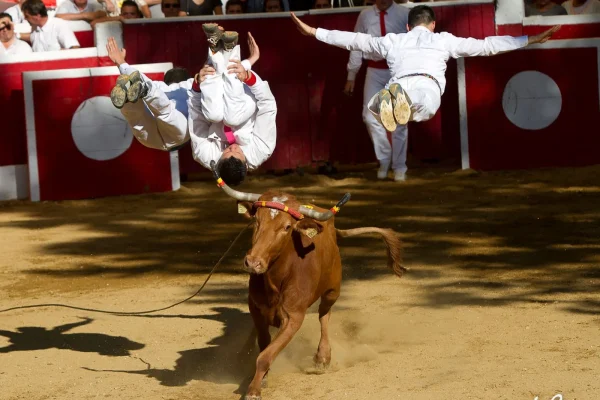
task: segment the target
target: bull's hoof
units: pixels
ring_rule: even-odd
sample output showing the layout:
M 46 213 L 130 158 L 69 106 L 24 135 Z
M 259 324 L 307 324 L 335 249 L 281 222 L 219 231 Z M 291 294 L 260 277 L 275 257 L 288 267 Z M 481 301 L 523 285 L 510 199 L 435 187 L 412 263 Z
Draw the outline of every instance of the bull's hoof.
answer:
M 244 399 L 245 400 L 262 400 L 262 397 L 259 395 L 246 395 Z

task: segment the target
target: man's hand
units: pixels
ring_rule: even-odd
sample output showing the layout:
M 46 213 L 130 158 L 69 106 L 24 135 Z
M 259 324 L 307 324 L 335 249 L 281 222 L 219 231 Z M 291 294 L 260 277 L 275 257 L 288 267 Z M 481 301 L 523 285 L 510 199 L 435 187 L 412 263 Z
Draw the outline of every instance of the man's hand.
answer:
M 253 65 L 257 62 L 260 57 L 260 51 L 258 46 L 255 40 L 251 34 L 252 33 L 248 32 L 248 41 L 249 51 L 250 55 L 248 59 L 248 60 L 252 66 Z
M 354 87 L 355 81 L 351 80 L 348 80 L 345 85 L 343 93 L 347 95 L 348 96 L 352 96 L 353 94 Z
M 109 58 L 118 66 L 119 66 L 125 62 L 126 50 L 124 49 L 119 50 L 118 46 L 114 37 L 110 37 L 107 42 L 107 49 Z
M 303 34 L 307 36 L 310 36 L 315 37 L 316 33 L 316 28 L 311 27 L 303 22 L 297 18 L 295 14 L 292 11 L 291 16 L 291 17 L 293 21 L 297 26 L 299 31 Z
M 558 31 L 561 27 L 560 25 L 556 25 L 551 28 L 537 35 L 531 36 L 528 37 L 528 45 L 532 44 L 543 43 L 544 43 L 550 39 L 554 33 Z
M 217 72 L 216 71 L 213 67 L 208 65 L 204 65 L 202 69 L 199 72 L 198 77 L 199 83 L 200 83 L 204 82 L 209 75 L 213 75 Z
M 235 60 L 231 59 L 230 62 L 234 64 L 233 65 L 229 65 L 227 69 L 228 69 L 228 73 L 234 73 L 240 81 L 244 82 L 245 81 L 250 77 L 250 72 L 245 70 L 245 69 L 239 60 Z

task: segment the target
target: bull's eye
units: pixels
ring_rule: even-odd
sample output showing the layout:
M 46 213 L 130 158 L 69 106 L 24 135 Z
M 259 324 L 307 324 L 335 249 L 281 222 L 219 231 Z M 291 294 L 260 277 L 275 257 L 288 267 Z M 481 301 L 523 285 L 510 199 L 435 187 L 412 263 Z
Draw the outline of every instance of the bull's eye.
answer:
M 289 224 L 285 226 L 284 230 L 287 232 L 291 229 L 291 224 Z

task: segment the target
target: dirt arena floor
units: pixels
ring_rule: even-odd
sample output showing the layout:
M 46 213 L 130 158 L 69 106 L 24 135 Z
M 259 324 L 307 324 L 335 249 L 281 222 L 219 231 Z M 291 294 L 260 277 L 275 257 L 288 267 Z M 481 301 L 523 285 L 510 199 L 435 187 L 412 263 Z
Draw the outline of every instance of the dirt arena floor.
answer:
M 338 227 L 380 226 L 396 229 L 405 241 L 405 265 L 411 269 L 401 280 L 387 270 L 383 243 L 373 238 L 348 238 L 340 242 L 344 271 L 342 293 L 332 315 L 333 362 L 327 374 L 317 374 L 310 365 L 319 338 L 318 317 L 312 309 L 298 335 L 277 359 L 263 393 L 263 400 L 306 399 L 530 399 L 549 400 L 560 393 L 563 399 L 600 399 L 600 168 L 483 173 L 440 169 L 414 170 L 405 184 L 375 181 L 375 170 L 330 178 L 316 175 L 253 178 L 244 188 L 256 192 L 277 187 L 320 205 L 331 206 L 347 191 L 354 196 L 335 220 Z M 239 268 L 251 236 L 247 230 L 199 297 L 169 310 L 142 316 L 120 316 L 62 308 L 29 308 L 0 313 L 0 399 L 211 399 L 240 399 L 253 372 L 257 350 L 247 342 L 253 327 L 246 305 L 247 275 Z M 0 202 L 0 308 L 43 303 L 57 303 L 119 311 L 140 311 L 166 306 L 194 293 L 247 220 L 237 214 L 236 204 L 210 181 L 185 183 L 179 192 L 94 200 L 39 203 Z

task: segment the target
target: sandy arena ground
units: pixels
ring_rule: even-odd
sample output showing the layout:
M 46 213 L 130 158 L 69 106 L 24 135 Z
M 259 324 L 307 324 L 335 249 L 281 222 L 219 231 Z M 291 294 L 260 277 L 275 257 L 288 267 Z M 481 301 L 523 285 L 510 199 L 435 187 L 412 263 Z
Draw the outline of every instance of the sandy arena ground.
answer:
M 405 184 L 375 181 L 375 171 L 350 174 L 334 179 L 322 176 L 256 177 L 243 188 L 257 192 L 276 187 L 329 207 L 348 190 L 354 196 L 337 218 L 337 227 L 379 226 L 397 229 L 405 242 L 405 265 L 412 269 L 400 280 L 387 270 L 383 243 L 373 238 L 348 238 L 339 243 L 345 268 L 342 295 L 332 312 L 333 362 L 328 374 L 315 374 L 310 364 L 319 336 L 317 315 L 313 309 L 298 334 L 271 369 L 269 387 L 262 391 L 264 400 L 305 399 L 508 399 L 549 400 L 559 393 L 566 399 L 600 399 L 600 167 L 580 169 L 478 173 L 472 171 L 414 170 Z M 169 310 L 143 316 L 120 316 L 60 308 L 29 308 L 0 313 L 0 399 L 178 399 L 239 400 L 254 369 L 255 349 L 247 343 L 253 327 L 246 305 L 247 276 L 239 267 L 251 237 L 247 230 L 199 297 Z M 93 200 L 40 203 L 0 202 L 0 308 L 43 303 L 59 303 L 118 311 L 146 310 L 169 305 L 195 292 L 211 268 L 247 222 L 237 214 L 236 205 L 210 181 L 185 183 L 180 192 Z

